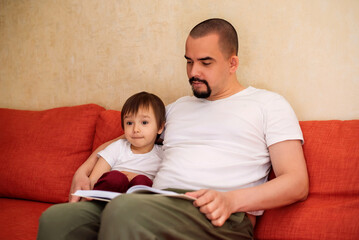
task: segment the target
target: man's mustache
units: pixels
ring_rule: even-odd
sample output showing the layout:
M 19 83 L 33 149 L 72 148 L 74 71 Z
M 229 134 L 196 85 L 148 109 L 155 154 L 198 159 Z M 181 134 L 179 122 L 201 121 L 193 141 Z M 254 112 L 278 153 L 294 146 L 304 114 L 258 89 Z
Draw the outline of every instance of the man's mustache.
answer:
M 189 83 L 192 84 L 195 80 L 197 82 L 201 82 L 207 85 L 208 85 L 208 82 L 205 80 L 204 80 L 197 78 L 193 77 L 189 79 Z

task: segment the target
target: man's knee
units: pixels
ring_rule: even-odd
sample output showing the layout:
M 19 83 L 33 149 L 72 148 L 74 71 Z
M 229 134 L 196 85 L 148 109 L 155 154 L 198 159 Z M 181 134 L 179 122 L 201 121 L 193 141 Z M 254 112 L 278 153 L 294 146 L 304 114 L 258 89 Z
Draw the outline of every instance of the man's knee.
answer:
M 148 211 L 153 202 L 153 195 L 151 200 L 148 195 L 140 194 L 127 194 L 116 198 L 109 203 L 104 210 L 101 219 L 101 226 L 99 234 L 99 239 L 151 239 L 155 235 L 147 228 L 154 225 L 152 223 L 157 218 Z
M 61 238 L 58 234 L 57 230 L 58 232 L 63 231 L 62 226 L 65 224 L 64 219 L 58 215 L 62 215 L 63 209 L 66 210 L 66 205 L 64 208 L 64 204 L 58 204 L 50 207 L 45 211 L 42 214 L 39 220 L 39 226 L 37 239 L 40 240 L 50 239 L 54 239 L 57 237 Z M 61 225 L 61 221 L 63 221 L 62 223 Z
M 59 215 L 63 215 L 61 214 L 67 209 L 65 204 L 57 204 L 50 207 L 42 213 L 42 214 L 39 221 L 40 225 L 40 227 L 45 226 L 48 228 L 54 225 L 56 226 L 60 220 L 60 219 Z
M 97 235 L 97 233 L 99 226 L 101 212 L 104 206 L 104 203 L 86 202 L 81 202 L 77 203 L 69 203 L 53 205 L 45 211 L 42 214 L 39 221 L 38 240 L 45 239 L 64 239 L 70 235 L 76 234 L 77 232 L 84 231 L 88 233 L 89 229 Z
M 119 197 L 118 197 L 113 200 L 108 204 L 107 205 L 103 212 L 101 221 L 108 219 L 112 222 L 116 222 L 119 224 L 129 224 L 131 219 L 135 217 L 143 212 L 143 203 L 143 195 L 141 194 L 126 194 Z

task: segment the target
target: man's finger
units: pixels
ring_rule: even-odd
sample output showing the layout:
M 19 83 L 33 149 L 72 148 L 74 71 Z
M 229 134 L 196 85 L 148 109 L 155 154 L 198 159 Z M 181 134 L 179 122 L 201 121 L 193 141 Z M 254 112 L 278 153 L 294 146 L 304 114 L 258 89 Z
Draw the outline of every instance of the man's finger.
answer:
M 218 207 L 215 202 L 216 201 L 211 201 L 207 203 L 208 204 L 203 205 L 200 207 L 200 211 L 205 214 L 213 213 Z
M 201 190 L 190 192 L 186 192 L 185 194 L 192 197 L 198 198 L 204 194 L 207 190 L 205 189 L 201 189 Z
M 219 213 L 220 212 L 214 211 L 216 212 L 212 212 L 205 214 L 208 219 L 212 221 L 218 220 L 221 216 Z
M 193 204 L 196 207 L 200 207 L 205 204 L 206 204 L 206 203 L 205 199 L 202 199 L 203 197 L 208 191 L 207 189 L 201 189 L 201 190 L 190 192 L 184 193 L 187 195 L 195 198 L 198 199 L 194 201 Z
M 77 202 L 81 199 L 79 198 L 81 197 L 70 194 L 69 198 L 69 202 Z
M 221 216 L 220 218 L 213 220 L 210 222 L 215 226 L 220 227 L 224 224 L 227 219 L 225 216 Z
M 204 191 L 202 195 L 198 197 L 196 201 L 194 201 L 194 205 L 197 207 L 201 207 L 206 205 L 210 203 L 214 200 L 213 195 L 213 194 L 209 193 L 211 192 L 207 190 L 205 191 Z

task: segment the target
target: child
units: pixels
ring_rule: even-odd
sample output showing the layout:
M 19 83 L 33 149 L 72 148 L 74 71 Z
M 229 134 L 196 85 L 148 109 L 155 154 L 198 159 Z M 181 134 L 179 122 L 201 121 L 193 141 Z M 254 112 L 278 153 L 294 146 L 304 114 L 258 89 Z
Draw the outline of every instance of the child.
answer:
M 136 185 L 143 185 L 152 186 L 152 180 L 157 172 L 162 159 L 162 151 L 161 147 L 154 144 L 157 138 L 162 132 L 164 128 L 165 118 L 165 107 L 160 98 L 153 94 L 145 92 L 140 92 L 130 97 L 125 103 L 121 112 L 121 122 L 124 133 L 125 139 L 120 139 L 110 145 L 98 153 L 99 158 L 90 176 L 91 186 L 94 190 L 105 190 L 125 193 L 129 187 Z

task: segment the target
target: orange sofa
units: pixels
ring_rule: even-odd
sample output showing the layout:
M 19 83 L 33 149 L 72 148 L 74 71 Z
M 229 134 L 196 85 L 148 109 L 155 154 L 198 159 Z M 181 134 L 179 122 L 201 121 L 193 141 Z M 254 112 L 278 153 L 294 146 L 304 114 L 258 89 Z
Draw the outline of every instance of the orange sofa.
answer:
M 0 239 L 36 239 L 39 218 L 42 212 L 53 204 L 67 201 L 72 177 L 75 171 L 100 144 L 116 137 L 122 133 L 120 115 L 119 111 L 107 110 L 100 106 L 92 104 L 59 108 L 42 111 L 30 111 L 7 109 L 0 109 L 0 151 L 2 155 L 0 162 Z M 255 239 L 349 239 L 359 239 L 359 120 L 343 121 L 334 121 L 306 121 L 300 122 L 305 139 L 304 150 L 310 178 L 310 194 L 306 201 L 293 204 L 289 206 L 266 211 L 263 216 L 259 218 L 255 231 Z

